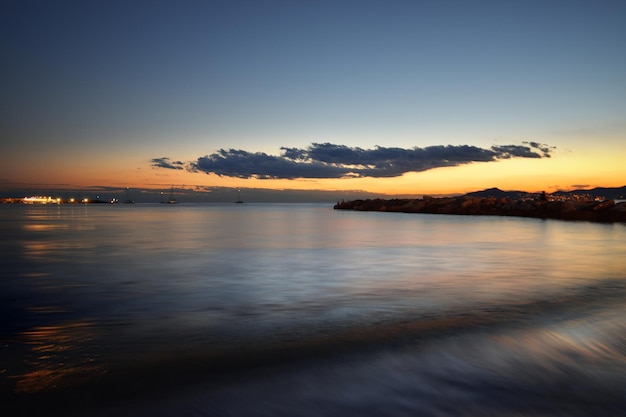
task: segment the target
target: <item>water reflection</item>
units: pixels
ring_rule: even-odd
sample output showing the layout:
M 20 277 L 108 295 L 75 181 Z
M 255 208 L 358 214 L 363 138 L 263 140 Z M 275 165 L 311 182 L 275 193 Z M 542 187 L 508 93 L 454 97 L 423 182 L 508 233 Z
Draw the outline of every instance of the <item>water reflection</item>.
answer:
M 319 415 L 321 404 L 334 415 L 371 415 L 381 410 L 400 415 L 515 415 L 527 405 L 534 407 L 527 415 L 549 415 L 577 395 L 571 391 L 586 390 L 588 403 L 602 411 L 602 401 L 619 405 L 617 398 L 625 381 L 623 302 L 626 291 L 626 226 L 521 219 L 340 212 L 321 206 L 245 205 L 234 210 L 226 205 L 164 207 L 158 204 L 96 207 L 3 208 L 9 215 L 1 219 L 0 260 L 5 276 L 0 281 L 0 308 L 9 313 L 10 327 L 0 329 L 3 340 L 18 341 L 4 375 L 10 374 L 15 390 L 21 393 L 70 392 L 101 378 L 122 390 L 145 383 L 158 373 L 165 391 L 172 377 L 198 376 L 210 386 L 196 397 L 179 402 L 164 416 L 185 414 L 177 407 L 196 406 L 207 415 Z M 294 367 L 284 373 L 283 361 L 287 350 L 296 358 Z M 237 370 L 229 387 L 220 387 L 234 366 Z M 554 392 L 562 401 L 551 402 L 542 392 Z M 215 357 L 230 359 L 226 364 L 212 367 Z M 227 372 L 212 373 L 222 365 Z
M 140 402 L 129 408 L 114 407 L 103 411 L 101 415 L 131 416 L 139 410 L 150 416 L 191 415 L 242 415 L 265 416 L 285 415 L 308 417 L 323 415 L 362 416 L 396 415 L 443 416 L 453 415 L 472 416 L 623 416 L 626 381 L 625 328 L 619 317 L 625 313 L 623 306 L 616 309 L 601 309 L 585 318 L 529 325 L 496 327 L 470 331 L 466 325 L 460 326 L 465 331 L 447 333 L 445 337 L 422 338 L 415 343 L 388 346 L 384 349 L 374 350 L 304 363 L 297 367 L 285 367 L 228 379 L 221 385 L 206 384 L 169 397 Z
M 25 354 L 24 371 L 20 374 L 11 376 L 15 381 L 15 393 L 32 393 L 77 387 L 95 379 L 107 372 L 106 368 L 101 359 L 94 349 L 95 337 L 92 324 L 88 322 L 76 322 L 62 325 L 48 326 L 39 326 L 22 333 L 18 339 L 27 346 L 29 352 Z
M 25 231 L 40 232 L 45 232 L 49 231 L 51 232 L 57 230 L 63 229 L 67 229 L 68 225 L 67 224 L 63 225 L 45 224 L 27 224 L 22 226 Z
M 23 243 L 24 257 L 32 261 L 65 262 L 64 255 L 69 252 L 85 251 L 95 246 L 92 244 L 59 240 L 43 241 L 31 240 Z

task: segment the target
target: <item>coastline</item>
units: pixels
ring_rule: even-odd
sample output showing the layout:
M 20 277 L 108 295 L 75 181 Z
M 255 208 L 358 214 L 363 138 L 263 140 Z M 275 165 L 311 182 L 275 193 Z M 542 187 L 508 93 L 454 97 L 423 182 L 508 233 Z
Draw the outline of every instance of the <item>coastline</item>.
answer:
M 487 197 L 472 197 L 468 196 L 435 198 L 426 196 L 421 199 L 376 199 L 340 201 L 333 208 L 337 210 L 370 211 L 462 215 L 480 215 L 526 217 L 548 219 L 601 222 L 611 223 L 618 222 L 626 222 L 626 202 L 617 203 L 613 200 L 597 201 L 557 201 L 520 199 Z

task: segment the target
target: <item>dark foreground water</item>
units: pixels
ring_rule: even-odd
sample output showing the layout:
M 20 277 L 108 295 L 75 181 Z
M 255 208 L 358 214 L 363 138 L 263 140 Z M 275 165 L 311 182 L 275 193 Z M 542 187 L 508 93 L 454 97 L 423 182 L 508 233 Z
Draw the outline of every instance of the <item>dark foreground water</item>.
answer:
M 329 205 L 138 205 L 0 206 L 0 415 L 171 416 L 626 416 L 626 226 L 532 219 L 333 211 Z

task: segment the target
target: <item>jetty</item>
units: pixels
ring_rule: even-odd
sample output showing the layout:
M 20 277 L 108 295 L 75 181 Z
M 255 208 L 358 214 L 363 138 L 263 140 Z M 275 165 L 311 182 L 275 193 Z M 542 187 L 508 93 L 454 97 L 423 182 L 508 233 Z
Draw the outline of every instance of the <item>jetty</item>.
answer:
M 506 198 L 484 197 L 461 196 L 459 197 L 424 197 L 420 199 L 374 199 L 343 201 L 337 203 L 333 209 L 341 210 L 416 213 L 459 215 L 483 215 L 529 217 L 547 219 L 572 220 L 600 222 L 626 222 L 626 202 L 617 202 L 613 199 L 601 201 L 592 200 L 580 201 L 552 201 L 540 198 L 535 200 Z

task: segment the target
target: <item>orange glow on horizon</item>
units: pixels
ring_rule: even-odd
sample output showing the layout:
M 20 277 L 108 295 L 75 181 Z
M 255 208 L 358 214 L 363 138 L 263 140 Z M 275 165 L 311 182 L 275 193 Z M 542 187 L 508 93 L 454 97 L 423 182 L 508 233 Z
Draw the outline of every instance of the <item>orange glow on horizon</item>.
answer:
M 184 170 L 171 170 L 151 167 L 144 158 L 128 157 L 114 164 L 98 160 L 73 164 L 53 161 L 38 165 L 37 169 L 21 170 L 9 159 L 4 171 L 20 173 L 17 177 L 5 180 L 3 190 L 21 190 L 29 186 L 47 189 L 90 192 L 93 187 L 112 187 L 136 189 L 168 190 L 172 184 L 177 188 L 200 189 L 215 187 L 240 188 L 257 188 L 275 190 L 361 191 L 386 195 L 401 195 L 410 196 L 459 194 L 494 187 L 506 190 L 518 190 L 530 192 L 568 190 L 577 188 L 618 187 L 626 184 L 626 167 L 622 164 L 619 152 L 609 154 L 596 150 L 583 148 L 576 152 L 562 151 L 551 158 L 533 159 L 514 159 L 433 169 L 428 171 L 408 173 L 399 177 L 379 178 L 303 179 L 280 179 L 268 180 L 221 177 L 215 174 L 195 173 Z M 76 195 L 82 199 L 86 195 Z

